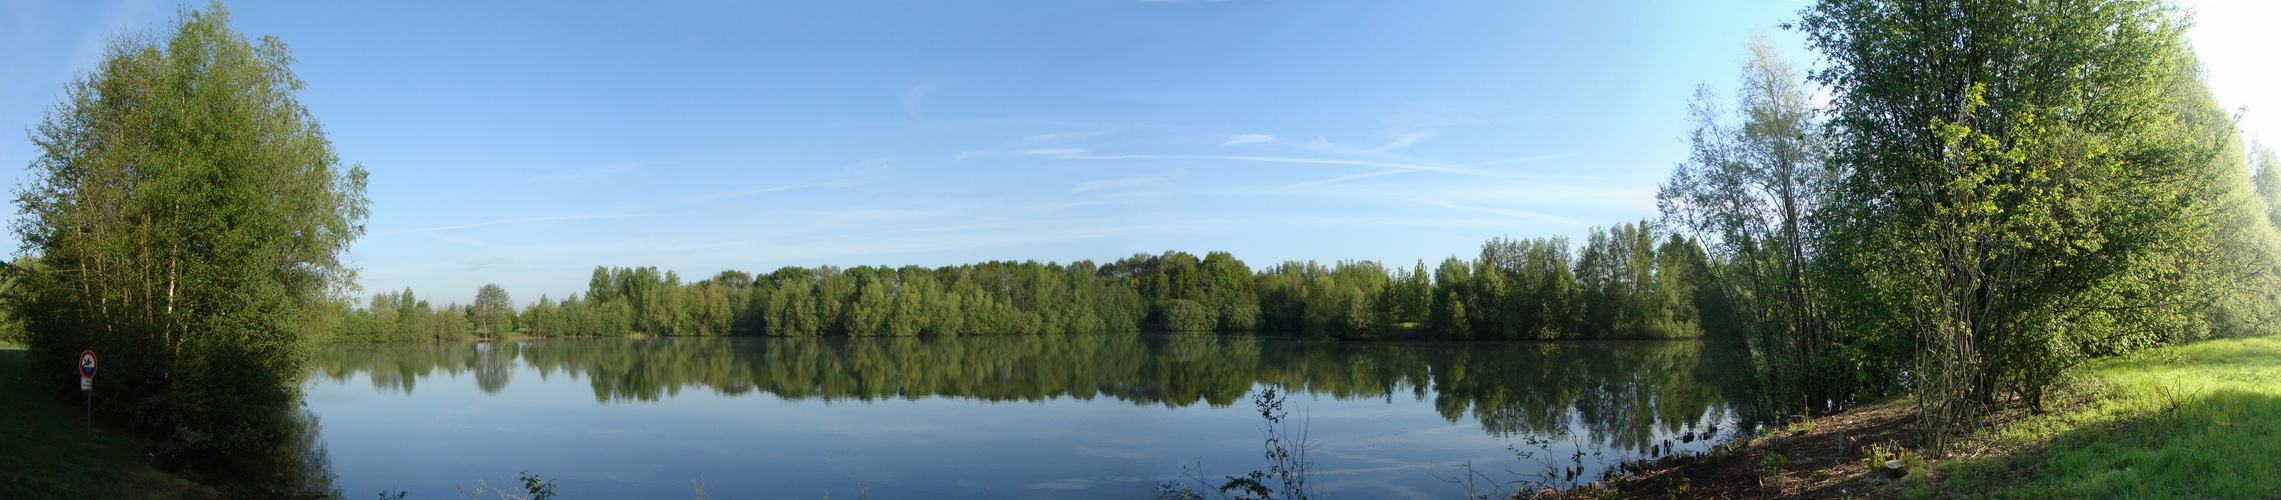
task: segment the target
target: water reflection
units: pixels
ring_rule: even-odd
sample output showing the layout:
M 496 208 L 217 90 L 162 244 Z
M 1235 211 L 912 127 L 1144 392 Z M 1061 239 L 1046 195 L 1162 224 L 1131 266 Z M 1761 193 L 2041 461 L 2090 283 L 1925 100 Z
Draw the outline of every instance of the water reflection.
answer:
M 519 368 L 536 372 L 541 379 L 569 375 L 590 383 L 597 403 L 655 402 L 695 388 L 732 396 L 762 393 L 791 400 L 862 401 L 940 397 L 1001 401 L 1110 398 L 1139 405 L 1238 405 L 1257 383 L 1278 386 L 1291 393 L 1349 399 L 1429 398 L 1443 419 L 1455 423 L 1470 416 L 1491 436 L 1534 435 L 1568 438 L 1575 431 L 1593 445 L 1624 451 L 1641 451 L 1658 440 L 1711 423 L 1735 421 L 1742 362 L 1740 351 L 1694 342 L 1436 343 L 1328 342 L 1213 334 L 1105 334 L 1095 335 L 920 338 L 700 338 L 588 339 L 485 343 L 337 345 L 317 356 L 318 376 L 342 383 L 361 374 L 378 390 L 411 394 L 423 378 L 468 373 L 486 394 L 506 388 Z
M 333 485 L 339 477 L 332 471 L 330 456 L 323 438 L 320 416 L 306 409 L 295 408 L 280 420 L 283 427 L 268 439 L 236 451 L 224 453 L 192 453 L 171 451 L 170 442 L 160 444 L 161 451 L 152 453 L 153 465 L 182 477 L 214 487 L 228 497 L 261 498 L 342 498 L 341 492 Z

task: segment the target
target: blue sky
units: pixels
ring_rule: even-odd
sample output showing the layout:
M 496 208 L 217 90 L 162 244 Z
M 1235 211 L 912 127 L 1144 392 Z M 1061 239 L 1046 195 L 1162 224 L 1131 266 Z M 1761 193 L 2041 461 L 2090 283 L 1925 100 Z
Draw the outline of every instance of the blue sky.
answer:
M 1583 236 L 1586 227 L 1654 217 L 1654 186 L 1684 154 L 1685 100 L 1698 82 L 1730 90 L 1750 35 L 1764 32 L 1802 64 L 1813 61 L 1794 34 L 1775 28 L 1806 3 L 1780 0 L 1621 2 L 1268 1 L 1184 2 L 1071 1 L 838 1 L 638 3 L 502 2 L 231 2 L 234 28 L 251 36 L 276 35 L 294 47 L 304 103 L 322 120 L 342 159 L 372 170 L 370 233 L 351 250 L 367 293 L 411 287 L 427 298 L 466 303 L 485 282 L 504 285 L 520 303 L 581 291 L 593 266 L 662 266 L 692 281 L 728 269 L 763 272 L 787 265 L 945 265 L 989 260 L 1106 261 L 1140 252 L 1228 250 L 1256 268 L 1287 260 L 1367 259 L 1399 263 L 1473 255 L 1487 237 Z M 0 123 L 30 128 L 76 73 L 98 62 L 104 40 L 123 30 L 164 27 L 176 2 L 21 2 L 0 0 Z M 2269 6 L 2247 3 L 2207 6 L 2195 36 L 2221 98 L 2230 105 L 2281 110 L 2262 90 L 2281 84 L 2258 53 L 2281 45 L 2254 20 L 2277 18 Z M 26 166 L 34 154 L 28 139 L 0 139 L 0 164 Z M 3 168 L 6 184 L 21 183 L 22 168 Z

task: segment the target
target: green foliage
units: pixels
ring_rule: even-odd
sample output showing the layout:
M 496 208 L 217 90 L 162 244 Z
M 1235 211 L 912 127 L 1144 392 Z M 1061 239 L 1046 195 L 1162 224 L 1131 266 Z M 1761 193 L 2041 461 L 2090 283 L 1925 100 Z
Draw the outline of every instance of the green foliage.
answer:
M 2247 159 L 2250 171 L 2254 173 L 2254 190 L 2260 200 L 2264 202 L 2268 222 L 2275 227 L 2281 227 L 2281 157 L 2277 157 L 2274 151 L 2260 143 L 2254 143 L 2249 149 Z
M 1692 302 L 1714 338 L 1729 330 L 1750 344 L 1765 414 L 1819 413 L 1858 399 L 1908 392 L 1917 395 L 1923 441 L 1936 456 L 1975 413 L 2015 395 L 2036 408 L 2072 368 L 2094 358 L 2207 336 L 2268 334 L 2281 318 L 2281 238 L 2275 229 L 2276 170 L 2261 146 L 2244 155 L 2231 119 L 2214 102 L 2182 37 L 2185 15 L 2162 1 L 2028 2 L 1832 0 L 1806 8 L 1797 26 L 1829 65 L 1810 77 L 1832 92 L 1830 110 L 1815 110 L 1805 80 L 1761 40 L 1754 44 L 1731 118 L 1705 89 L 1697 92 L 1691 154 L 1658 195 L 1666 220 L 1702 236 L 1709 258 L 1671 265 L 1703 276 Z M 1581 281 L 1592 290 L 1615 259 L 1593 255 Z
M 13 228 L 40 265 L 15 270 L 8 298 L 39 363 L 63 366 L 82 349 L 95 349 L 104 360 L 95 411 L 178 442 L 189 453 L 250 453 L 290 437 L 290 413 L 306 370 L 308 342 L 330 327 L 319 315 L 352 282 L 354 273 L 337 258 L 365 229 L 365 173 L 361 167 L 343 168 L 312 114 L 293 97 L 304 86 L 289 69 L 293 59 L 283 42 L 268 37 L 256 44 L 228 28 L 229 15 L 218 2 L 201 11 L 185 9 L 169 31 L 155 36 L 123 36 L 110 43 L 99 66 L 74 82 L 32 135 L 39 154 L 16 200 L 23 216 Z
M 511 336 L 515 313 L 514 305 L 508 293 L 501 287 L 495 284 L 486 284 L 477 291 L 474 302 L 471 306 L 471 318 L 481 335 L 494 338 Z
M 473 308 L 450 304 L 438 307 L 418 298 L 411 289 L 400 292 L 384 292 L 374 295 L 365 308 L 351 310 L 344 304 L 338 309 L 344 317 L 338 318 L 334 340 L 375 342 L 382 341 L 449 341 L 466 339 L 478 333 L 475 321 L 469 317 Z M 547 319 L 539 320 L 546 328 L 557 331 L 575 326 L 588 319 L 585 309 L 573 307 L 574 301 L 565 300 L 561 308 L 556 308 Z
M 1192 300 L 1175 299 L 1168 302 L 1163 308 L 1164 328 L 1169 331 L 1209 331 L 1216 327 L 1218 322 L 1213 310 Z
M 2272 247 L 2248 244 L 2249 208 L 2233 123 L 2210 98 L 2182 36 L 2185 15 L 2165 2 L 1997 3 L 1831 1 L 1806 9 L 1799 26 L 1832 66 L 1815 76 L 1833 91 L 1834 161 L 1846 172 L 1832 193 L 1824 245 L 1841 279 L 1832 282 L 1849 307 L 1862 308 L 1847 329 L 1867 338 L 1897 332 L 1921 354 L 1907 361 L 1929 444 L 1936 455 L 1961 422 L 2006 391 L 2036 404 L 2069 368 L 2089 359 L 2198 336 L 2209 329 L 2210 306 L 2251 273 L 2270 273 L 2269 256 L 2240 255 Z
M 2247 180 L 2218 169 L 2211 187 L 2219 188 L 2220 206 L 2231 220 L 2220 222 L 2216 251 L 2207 256 L 2232 277 L 2207 314 L 2210 336 L 2243 337 L 2272 334 L 2281 323 L 2281 225 L 2281 180 L 2281 161 L 2271 149 L 2254 142 L 2244 158 L 2255 177 Z M 2262 213 L 2265 224 L 2256 222 Z
M 544 297 L 514 315 L 506 291 L 490 284 L 478 292 L 476 305 L 434 307 L 407 291 L 378 293 L 363 307 L 343 303 L 330 306 L 327 330 L 341 341 L 455 340 L 477 333 L 520 331 L 534 336 L 719 335 L 824 336 L 936 336 L 1155 331 L 1288 332 L 1343 339 L 1477 339 L 1691 338 L 1703 335 L 1699 295 L 1708 264 L 1695 241 L 1674 235 L 1659 243 L 1650 223 L 1610 227 L 1584 249 L 1588 262 L 1573 261 L 1566 239 L 1490 240 L 1474 262 L 1451 258 L 1430 274 L 1421 260 L 1408 270 L 1366 261 L 1342 261 L 1331 267 L 1293 261 L 1256 271 L 1226 252 L 1212 252 L 1199 261 L 1186 253 L 1142 254 L 1097 267 L 1094 263 L 991 262 L 931 269 L 919 267 L 785 268 L 758 277 L 731 270 L 699 282 L 681 284 L 674 272 L 648 268 L 595 268 L 587 292 L 556 302 Z M 1580 284 L 1572 267 L 1593 271 L 1589 289 Z
M 1705 285 L 1690 301 L 1719 337 L 1744 340 L 1752 349 L 1765 400 L 1760 411 L 1769 415 L 1827 410 L 1835 395 L 1848 392 L 1846 370 L 1822 369 L 1834 346 L 1846 345 L 1828 321 L 1827 284 L 1817 271 L 1817 244 L 1829 189 L 1839 173 L 1824 161 L 1825 137 L 1802 77 L 1762 38 L 1754 39 L 1731 117 L 1707 86 L 1699 87 L 1688 111 L 1697 124 L 1690 134 L 1691 156 L 1676 167 L 1657 197 L 1666 221 L 1705 240 L 1707 259 L 1683 258 L 1670 264 L 1696 275 Z M 1662 300 L 1683 300 L 1669 295 Z
M 1761 456 L 1759 467 L 1759 473 L 1762 481 L 1771 481 L 1780 477 L 1781 468 L 1788 464 L 1789 459 L 1782 454 L 1770 451 Z
M 29 342 L 24 323 L 16 313 L 4 308 L 0 308 L 0 345 L 22 345 Z M 28 256 L 18 256 L 14 262 L 5 264 L 12 272 L 0 272 L 0 297 L 10 297 L 18 272 L 34 272 L 38 264 L 35 258 Z

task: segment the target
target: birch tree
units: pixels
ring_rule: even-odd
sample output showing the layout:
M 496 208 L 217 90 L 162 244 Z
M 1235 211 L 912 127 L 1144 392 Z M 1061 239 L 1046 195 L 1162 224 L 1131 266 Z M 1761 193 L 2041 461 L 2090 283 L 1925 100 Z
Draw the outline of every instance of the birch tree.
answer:
M 313 114 L 294 98 L 306 85 L 289 70 L 294 60 L 284 42 L 268 36 L 257 43 L 230 29 L 228 12 L 217 2 L 202 10 L 185 10 L 164 34 L 125 34 L 110 42 L 99 65 L 71 83 L 32 134 L 38 155 L 15 199 L 21 215 L 13 226 L 25 254 L 39 256 L 38 271 L 19 270 L 11 304 L 26 321 L 37 358 L 62 366 L 82 348 L 99 351 L 105 364 L 96 413 L 169 437 L 192 451 L 251 450 L 283 438 L 307 363 L 306 348 L 321 305 L 349 293 L 356 273 L 338 257 L 364 231 L 366 171 L 342 165 Z

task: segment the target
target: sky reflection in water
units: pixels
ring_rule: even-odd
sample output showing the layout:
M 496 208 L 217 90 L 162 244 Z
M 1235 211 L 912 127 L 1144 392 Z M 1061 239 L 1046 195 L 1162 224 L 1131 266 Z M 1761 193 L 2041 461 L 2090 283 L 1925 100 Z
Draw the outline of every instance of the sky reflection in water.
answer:
M 320 349 L 308 407 L 320 416 L 338 486 L 351 497 L 402 489 L 417 497 L 449 496 L 482 480 L 499 486 L 524 469 L 555 480 L 569 497 L 690 498 L 697 478 L 718 498 L 854 498 L 866 489 L 877 498 L 1138 498 L 1199 462 L 1207 478 L 1264 468 L 1259 456 L 1262 421 L 1248 399 L 1258 389 L 1277 385 L 1293 395 L 1286 407 L 1310 424 L 1319 485 L 1338 498 L 1453 498 L 1462 490 L 1436 477 L 1459 477 L 1458 465 L 1470 460 L 1501 480 L 1532 469 L 1506 449 L 1529 436 L 1552 438 L 1555 453 L 1604 451 L 1607 461 L 1714 422 L 1731 433 L 1740 353 L 1696 342 L 1463 343 L 1353 343 L 1236 336 L 1107 334 L 1103 335 L 871 339 L 590 339 L 489 343 L 340 345 Z

